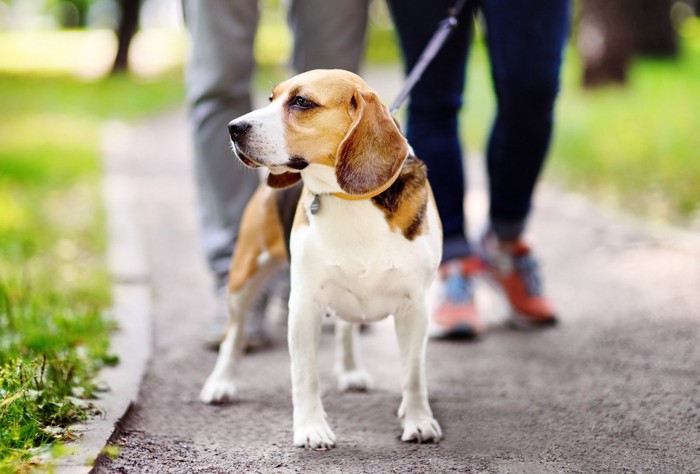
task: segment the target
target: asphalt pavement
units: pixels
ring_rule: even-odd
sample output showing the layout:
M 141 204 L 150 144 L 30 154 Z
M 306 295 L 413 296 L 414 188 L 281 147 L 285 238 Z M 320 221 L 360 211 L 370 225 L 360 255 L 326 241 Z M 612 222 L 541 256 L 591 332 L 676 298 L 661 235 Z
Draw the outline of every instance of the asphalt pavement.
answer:
M 136 400 L 111 441 L 120 449 L 116 459 L 101 458 L 94 473 L 234 473 L 243 472 L 364 473 L 463 472 L 486 473 L 613 472 L 700 473 L 700 241 L 692 234 L 657 228 L 547 184 L 540 186 L 528 236 L 541 262 L 546 287 L 561 315 L 561 325 L 545 331 L 517 331 L 506 324 L 507 311 L 498 294 L 486 284 L 479 284 L 477 299 L 490 331 L 476 343 L 431 341 L 428 346 L 428 374 L 431 404 L 445 435 L 440 444 L 403 444 L 396 413 L 400 401 L 399 356 L 390 321 L 379 323 L 362 334 L 362 355 L 378 386 L 370 393 L 338 393 L 332 373 L 333 337 L 324 331 L 320 351 L 323 400 L 338 442 L 334 450 L 319 452 L 293 447 L 289 363 L 284 326 L 270 323 L 273 347 L 245 357 L 240 370 L 239 401 L 217 407 L 198 402 L 197 395 L 217 356 L 203 346 L 200 336 L 215 307 L 210 279 L 199 248 L 191 149 L 184 110 L 118 129 L 120 145 L 115 169 L 130 180 L 137 220 L 142 227 L 150 276 L 154 334 L 152 356 Z M 471 189 L 468 200 L 474 233 L 483 222 L 485 199 L 479 162 L 469 162 Z M 395 83 L 387 85 L 378 77 L 379 90 L 388 102 Z

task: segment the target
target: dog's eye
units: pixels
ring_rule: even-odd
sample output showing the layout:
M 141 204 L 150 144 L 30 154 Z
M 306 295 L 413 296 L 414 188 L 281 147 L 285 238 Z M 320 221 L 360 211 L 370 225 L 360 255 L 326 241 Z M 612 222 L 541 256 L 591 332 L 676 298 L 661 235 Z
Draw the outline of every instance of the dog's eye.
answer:
M 315 104 L 309 100 L 301 96 L 295 96 L 291 101 L 291 106 L 298 109 L 308 109 L 314 106 Z
M 269 99 L 269 102 L 272 102 L 273 100 L 273 94 L 271 94 L 268 99 Z

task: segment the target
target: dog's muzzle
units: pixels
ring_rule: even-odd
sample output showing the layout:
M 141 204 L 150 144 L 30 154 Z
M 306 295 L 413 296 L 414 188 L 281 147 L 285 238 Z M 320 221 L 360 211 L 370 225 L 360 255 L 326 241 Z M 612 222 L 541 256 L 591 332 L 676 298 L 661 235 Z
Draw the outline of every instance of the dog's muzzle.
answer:
M 251 127 L 250 123 L 243 121 L 234 121 L 229 123 L 228 129 L 235 154 L 245 165 L 251 168 L 256 168 L 262 166 L 249 157 L 242 149 L 242 141 L 246 133 Z

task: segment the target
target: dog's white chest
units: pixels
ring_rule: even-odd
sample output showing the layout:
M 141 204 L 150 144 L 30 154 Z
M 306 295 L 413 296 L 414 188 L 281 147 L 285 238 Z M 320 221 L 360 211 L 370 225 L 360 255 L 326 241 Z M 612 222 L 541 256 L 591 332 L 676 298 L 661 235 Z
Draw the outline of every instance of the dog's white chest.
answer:
M 403 275 L 401 267 L 387 267 L 383 265 L 372 265 L 365 262 L 346 262 L 346 264 L 333 264 L 327 268 L 325 280 L 321 285 L 316 296 L 317 301 L 329 311 L 344 319 L 355 322 L 370 322 L 380 320 L 390 314 L 395 314 L 402 311 L 403 307 L 411 301 L 416 290 Z
M 292 273 L 303 273 L 294 281 L 304 281 L 311 286 L 303 290 L 321 308 L 353 322 L 369 322 L 379 320 L 389 315 L 400 313 L 409 305 L 422 300 L 439 261 L 440 244 L 438 238 L 430 234 L 411 240 L 406 239 L 400 232 L 391 230 L 383 212 L 369 201 L 353 202 L 327 197 L 321 199 L 317 213 L 310 216 L 309 225 L 296 229 L 292 237 Z

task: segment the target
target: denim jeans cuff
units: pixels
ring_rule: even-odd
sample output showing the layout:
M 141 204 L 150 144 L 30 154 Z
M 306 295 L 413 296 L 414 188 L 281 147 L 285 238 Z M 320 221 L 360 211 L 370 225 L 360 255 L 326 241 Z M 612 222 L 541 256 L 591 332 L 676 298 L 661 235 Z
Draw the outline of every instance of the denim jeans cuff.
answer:
M 466 257 L 472 254 L 472 250 L 470 244 L 463 235 L 459 234 L 460 235 L 449 236 L 445 236 L 443 240 L 443 252 L 442 261 L 444 262 L 450 260 L 450 259 Z
M 524 232 L 526 223 L 525 220 L 506 220 L 492 219 L 490 223 L 490 228 L 495 234 L 499 240 L 517 240 Z

